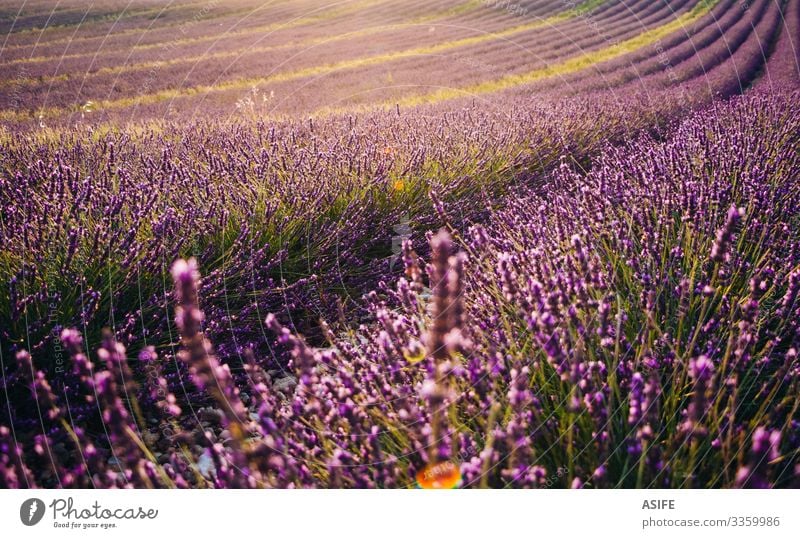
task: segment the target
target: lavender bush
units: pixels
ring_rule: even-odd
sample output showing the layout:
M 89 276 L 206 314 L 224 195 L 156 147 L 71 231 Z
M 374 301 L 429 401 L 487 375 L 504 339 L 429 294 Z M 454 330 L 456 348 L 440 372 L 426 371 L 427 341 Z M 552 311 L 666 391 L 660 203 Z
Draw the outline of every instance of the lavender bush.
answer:
M 798 228 L 798 112 L 794 97 L 757 93 L 692 116 L 665 142 L 645 138 L 603 150 L 587 173 L 563 164 L 552 180 L 514 198 L 480 224 L 430 235 L 430 263 L 423 264 L 407 241 L 403 250 L 405 274 L 394 286 L 381 285 L 365 298 L 374 320 L 350 331 L 325 331 L 324 344 L 314 347 L 270 314 L 264 322 L 272 346 L 289 354 L 285 372 L 267 371 L 272 359 L 244 348 L 244 372 L 238 374 L 219 360 L 205 330 L 213 325 L 201 308 L 205 284 L 195 260 L 174 262 L 171 270 L 176 289 L 170 297 L 181 347 L 175 356 L 148 348 L 132 363 L 124 346 L 107 333 L 92 362 L 77 331 L 67 329 L 59 336 L 70 356 L 70 380 L 59 393 L 23 350 L 5 389 L 26 392 L 41 412 L 41 433 L 27 436 L 21 416 L 2 428 L 4 486 L 261 487 L 398 487 L 411 485 L 417 472 L 437 462 L 457 461 L 464 485 L 474 487 L 612 487 L 766 487 L 792 485 L 798 476 L 798 374 L 800 259 Z M 152 375 L 135 374 L 153 364 L 159 365 Z

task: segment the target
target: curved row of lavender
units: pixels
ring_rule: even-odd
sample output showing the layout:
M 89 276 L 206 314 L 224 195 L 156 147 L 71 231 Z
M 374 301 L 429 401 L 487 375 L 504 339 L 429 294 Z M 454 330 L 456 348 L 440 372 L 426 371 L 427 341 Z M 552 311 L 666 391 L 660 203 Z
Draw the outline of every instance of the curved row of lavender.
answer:
M 800 471 L 800 416 L 797 399 L 800 292 L 800 172 L 796 42 L 799 2 L 788 2 L 781 11 L 754 8 L 752 30 L 723 61 L 707 63 L 697 54 L 675 64 L 681 86 L 658 89 L 677 77 L 662 73 L 619 87 L 616 92 L 532 103 L 509 94 L 506 109 L 482 110 L 460 104 L 419 113 L 380 113 L 318 122 L 183 129 L 135 138 L 105 133 L 88 142 L 81 133 L 65 134 L 57 146 L 29 139 L 7 149 L 2 162 L 2 272 L 11 275 L 2 310 L 3 409 L 0 421 L 0 485 L 7 487 L 407 487 L 426 466 L 446 460 L 458 463 L 465 487 L 781 487 L 797 485 Z M 410 223 L 411 229 L 396 264 L 390 237 Z M 618 64 L 587 85 L 595 88 L 636 64 Z M 755 82 L 755 89 L 728 102 L 722 100 Z M 680 41 L 663 46 L 679 62 Z

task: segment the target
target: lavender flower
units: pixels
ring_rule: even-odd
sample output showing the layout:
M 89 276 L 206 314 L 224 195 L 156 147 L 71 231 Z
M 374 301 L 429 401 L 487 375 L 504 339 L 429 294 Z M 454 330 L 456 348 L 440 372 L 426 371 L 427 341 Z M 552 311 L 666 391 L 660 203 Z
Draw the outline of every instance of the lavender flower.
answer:
M 736 486 L 743 488 L 757 488 L 762 489 L 772 487 L 769 478 L 769 466 L 772 461 L 777 459 L 780 455 L 779 446 L 780 448 L 781 435 L 779 431 L 771 431 L 763 427 L 758 427 L 753 434 L 749 464 L 739 468 L 736 474 Z
M 729 251 L 736 225 L 744 215 L 744 209 L 731 206 L 727 213 L 726 220 L 722 228 L 717 231 L 716 238 L 712 246 L 710 257 L 711 260 L 719 264 L 729 258 Z

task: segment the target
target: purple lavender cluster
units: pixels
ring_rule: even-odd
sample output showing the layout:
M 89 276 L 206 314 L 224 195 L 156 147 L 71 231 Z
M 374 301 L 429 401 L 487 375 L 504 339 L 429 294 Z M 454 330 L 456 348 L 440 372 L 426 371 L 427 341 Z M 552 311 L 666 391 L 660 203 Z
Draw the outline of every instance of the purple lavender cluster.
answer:
M 4 391 L 18 407 L 31 401 L 38 428 L 20 413 L 0 427 L 0 475 L 4 487 L 406 487 L 425 466 L 444 461 L 457 462 L 466 487 L 768 487 L 796 485 L 800 477 L 798 400 L 800 328 L 800 271 L 798 109 L 796 96 L 759 91 L 693 115 L 666 142 L 644 135 L 624 145 L 607 145 L 587 172 L 564 161 L 547 183 L 522 187 L 480 223 L 465 226 L 446 201 L 434 200 L 447 231 L 427 235 L 429 263 L 406 240 L 402 254 L 404 273 L 393 286 L 382 284 L 364 297 L 369 320 L 343 331 L 322 324 L 320 343 L 313 345 L 270 313 L 259 324 L 272 351 L 289 358 L 278 372 L 273 357 L 245 346 L 241 373 L 220 358 L 210 338 L 216 326 L 201 307 L 217 276 L 200 276 L 197 259 L 179 260 L 170 266 L 174 289 L 166 298 L 180 340 L 165 348 L 143 347 L 138 361 L 132 361 L 121 339 L 106 331 L 92 361 L 80 331 L 66 329 L 59 335 L 71 367 L 57 387 L 26 351 L 18 351 Z

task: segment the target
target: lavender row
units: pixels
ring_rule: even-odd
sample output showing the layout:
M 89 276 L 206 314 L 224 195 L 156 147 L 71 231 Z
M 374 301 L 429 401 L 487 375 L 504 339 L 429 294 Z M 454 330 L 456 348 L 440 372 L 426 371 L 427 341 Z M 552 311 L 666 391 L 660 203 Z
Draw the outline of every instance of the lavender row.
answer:
M 40 435 L 26 435 L 16 416 L 0 429 L 0 475 L 5 486 L 188 487 L 399 487 L 411 484 L 418 472 L 446 462 L 456 465 L 465 487 L 777 487 L 795 484 L 800 476 L 800 417 L 797 407 L 800 275 L 798 117 L 797 94 L 772 95 L 761 91 L 693 115 L 665 142 L 644 136 L 620 147 L 608 146 L 585 173 L 564 162 L 552 181 L 529 185 L 481 224 L 466 228 L 455 217 L 461 208 L 434 197 L 435 210 L 452 233 L 429 234 L 429 263 L 423 263 L 408 240 L 401 255 L 405 274 L 394 286 L 380 285 L 365 301 L 375 320 L 348 331 L 324 330 L 324 341 L 315 347 L 272 315 L 251 322 L 266 333 L 271 347 L 290 352 L 285 372 L 271 370 L 270 356 L 252 347 L 242 350 L 244 377 L 220 360 L 209 336 L 218 314 L 200 306 L 216 286 L 213 274 L 201 279 L 196 261 L 178 261 L 170 268 L 175 288 L 168 301 L 180 337 L 179 350 L 143 348 L 136 363 L 129 360 L 126 348 L 107 332 L 96 355 L 105 368 L 93 368 L 80 333 L 68 329 L 59 336 L 68 352 L 73 391 L 61 395 L 25 351 L 18 352 L 11 390 L 26 392 L 44 416 Z M 206 394 L 201 404 L 181 400 L 180 390 Z M 162 369 L 175 362 L 182 383 Z M 132 368 L 149 372 L 137 386 Z
M 760 85 L 776 86 L 780 88 L 784 84 L 789 83 L 800 84 L 800 49 L 797 36 L 800 32 L 800 2 L 789 2 L 783 12 L 783 19 L 782 30 L 773 52 L 765 68 L 765 72 Z
M 232 321 L 261 317 L 260 311 L 282 312 L 284 323 L 292 319 L 305 331 L 321 316 L 331 321 L 395 262 L 392 243 L 436 225 L 438 218 L 429 199 L 430 191 L 454 204 L 461 219 L 476 218 L 484 206 L 514 182 L 542 176 L 565 154 L 582 162 L 608 140 L 618 140 L 651 124 L 650 104 L 599 102 L 540 106 L 518 102 L 509 111 L 469 108 L 439 113 L 434 120 L 423 115 L 387 113 L 309 123 L 205 125 L 166 125 L 164 134 L 139 137 L 99 132 L 89 142 L 78 132 L 63 136 L 58 147 L 30 138 L 8 147 L 3 156 L 0 201 L 3 211 L 3 280 L 8 291 L 1 298 L 3 352 L 10 353 L 23 342 L 36 353 L 50 353 L 54 325 L 87 327 L 92 345 L 98 342 L 100 328 L 109 324 L 125 346 L 171 343 L 163 281 L 170 264 L 176 257 L 192 255 L 207 269 L 207 308 L 218 323 L 208 328 L 224 358 L 237 357 L 239 330 Z
M 719 3 L 703 18 L 683 31 L 677 32 L 649 47 L 598 66 L 594 69 L 583 71 L 567 77 L 563 82 L 568 84 L 567 90 L 571 92 L 610 89 L 634 81 L 650 74 L 664 70 L 666 65 L 672 69 L 718 40 L 723 39 L 730 27 L 740 20 L 742 13 L 735 0 L 727 0 Z M 540 88 L 550 88 L 554 83 L 546 81 L 535 87 Z

